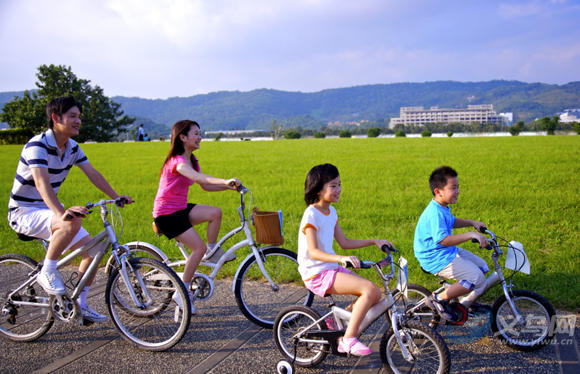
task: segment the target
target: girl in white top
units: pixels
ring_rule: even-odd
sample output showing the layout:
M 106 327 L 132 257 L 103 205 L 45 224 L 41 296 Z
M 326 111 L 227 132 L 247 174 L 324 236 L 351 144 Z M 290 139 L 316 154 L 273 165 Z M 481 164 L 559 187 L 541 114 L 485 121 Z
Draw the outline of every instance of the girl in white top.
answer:
M 298 255 L 299 271 L 307 288 L 321 297 L 327 294 L 352 295 L 359 296 L 352 304 L 347 307 L 352 313 L 345 335 L 339 341 L 338 351 L 362 357 L 369 354 L 373 351 L 357 340 L 356 336 L 361 322 L 369 309 L 381 299 L 381 293 L 378 287 L 372 282 L 357 275 L 337 264 L 349 261 L 356 269 L 360 268 L 360 260 L 355 256 L 344 256 L 336 254 L 332 247 L 334 238 L 342 249 L 355 249 L 373 245 L 380 249 L 383 245 L 393 246 L 389 241 L 376 239 L 358 240 L 347 238 L 340 227 L 335 209 L 330 205 L 339 201 L 341 190 L 340 176 L 336 167 L 330 164 L 317 165 L 309 171 L 305 184 L 305 200 L 307 207 L 301 222 L 299 236 Z M 334 322 L 330 317 L 326 322 L 330 329 L 336 326 Z

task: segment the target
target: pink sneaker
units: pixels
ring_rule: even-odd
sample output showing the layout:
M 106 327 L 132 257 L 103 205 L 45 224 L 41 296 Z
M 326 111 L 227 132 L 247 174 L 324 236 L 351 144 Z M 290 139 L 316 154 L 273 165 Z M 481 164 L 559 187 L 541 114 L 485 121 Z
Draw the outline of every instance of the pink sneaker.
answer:
M 338 326 L 335 322 L 333 318 L 334 317 L 329 317 L 325 320 L 326 326 L 327 326 L 329 330 L 338 330 Z
M 339 340 L 338 351 L 342 353 L 346 353 L 350 355 L 359 356 L 365 356 L 371 354 L 373 351 L 355 338 L 351 338 L 347 339 L 341 338 Z

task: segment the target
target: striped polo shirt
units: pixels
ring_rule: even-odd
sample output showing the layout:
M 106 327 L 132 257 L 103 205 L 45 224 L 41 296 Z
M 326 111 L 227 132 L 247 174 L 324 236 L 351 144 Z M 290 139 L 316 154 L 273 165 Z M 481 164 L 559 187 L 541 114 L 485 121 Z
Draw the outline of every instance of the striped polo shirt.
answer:
M 56 195 L 73 165 L 80 165 L 88 162 L 87 158 L 77 143 L 73 139 L 68 139 L 65 145 L 65 150 L 63 151 L 58 148 L 53 132 L 50 128 L 49 130 L 30 139 L 23 149 L 21 154 L 9 200 L 9 210 L 14 210 L 19 207 L 36 207 L 40 209 L 48 209 L 48 208 L 37 189 L 31 171 L 32 167 L 47 168 L 51 185 Z

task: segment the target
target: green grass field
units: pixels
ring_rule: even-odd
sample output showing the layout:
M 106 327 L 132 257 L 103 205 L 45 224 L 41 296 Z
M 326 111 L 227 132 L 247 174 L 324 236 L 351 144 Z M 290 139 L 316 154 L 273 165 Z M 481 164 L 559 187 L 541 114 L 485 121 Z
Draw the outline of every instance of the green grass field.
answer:
M 458 203 L 451 209 L 456 217 L 474 219 L 485 222 L 491 230 L 503 238 L 522 242 L 531 261 L 532 275 L 519 274 L 514 277 L 515 288 L 534 290 L 548 298 L 556 307 L 580 308 L 580 214 L 579 210 L 580 174 L 580 136 L 552 136 L 547 137 L 346 139 L 309 139 L 266 142 L 205 142 L 197 153 L 204 173 L 223 178 L 237 177 L 253 192 L 256 205 L 262 210 L 284 210 L 285 247 L 296 252 L 298 227 L 304 210 L 303 193 L 305 176 L 313 165 L 328 162 L 335 164 L 340 171 L 343 189 L 340 202 L 336 206 L 343 231 L 351 238 L 384 238 L 392 241 L 408 260 L 410 281 L 435 289 L 436 277 L 421 272 L 413 253 L 412 243 L 416 222 L 431 198 L 427 180 L 432 169 L 445 164 L 458 170 L 461 192 Z M 158 246 L 171 256 L 177 256 L 178 250 L 164 238 L 157 238 L 151 230 L 153 200 L 158 186 L 158 173 L 169 146 L 168 142 L 155 143 L 135 143 L 87 144 L 82 146 L 89 159 L 118 192 L 131 195 L 137 202 L 122 210 L 125 227 L 121 242 L 143 240 Z M 190 191 L 190 202 L 220 206 L 223 212 L 222 235 L 239 224 L 236 208 L 239 204 L 239 195 L 233 192 L 208 193 L 195 186 Z M 66 206 L 81 205 L 104 197 L 77 168 L 73 168 L 58 196 Z M 1 146 L 0 214 L 6 218 L 9 195 L 22 146 Z M 23 252 L 39 261 L 45 255 L 38 243 L 21 243 L 6 222 L 0 226 L 0 253 Z M 381 252 L 374 247 L 356 251 L 360 259 L 377 260 L 381 258 Z M 90 233 L 96 234 L 103 228 L 96 213 L 87 219 L 85 226 Z M 477 248 L 475 244 L 466 243 L 462 246 L 490 262 L 489 252 Z M 225 266 L 224 274 L 233 275 L 242 255 L 238 260 Z M 376 274 L 367 271 L 368 278 L 376 280 Z M 205 238 L 205 227 L 200 227 L 198 231 Z M 489 296 L 499 295 L 497 286 Z

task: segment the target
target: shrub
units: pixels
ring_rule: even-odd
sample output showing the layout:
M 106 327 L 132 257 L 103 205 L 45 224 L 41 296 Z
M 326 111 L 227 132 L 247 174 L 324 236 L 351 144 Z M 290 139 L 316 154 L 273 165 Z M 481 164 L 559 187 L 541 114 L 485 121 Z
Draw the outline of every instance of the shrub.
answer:
M 580 123 L 576 122 L 574 122 L 573 127 L 574 131 L 579 135 L 580 135 Z
M 25 144 L 30 138 L 34 136 L 31 130 L 20 128 L 12 129 L 0 130 L 0 144 L 4 145 L 15 144 Z
M 427 130 L 423 130 L 421 133 L 421 136 L 424 137 L 431 137 L 432 135 L 432 133 L 431 132 Z
M 508 130 L 512 136 L 518 136 L 519 134 L 523 129 L 525 124 L 524 125 L 524 121 L 520 121 L 516 123 L 516 125 L 511 126 Z
M 452 131 L 448 131 L 450 132 L 447 132 L 447 136 L 450 137 L 452 137 L 454 133 Z
M 380 128 L 374 127 L 369 129 L 368 128 L 367 135 L 370 138 L 374 138 L 378 137 L 381 133 L 381 132 Z
M 326 136 L 326 134 L 321 132 L 316 132 L 313 134 L 314 138 L 325 138 Z
M 299 132 L 295 131 L 286 131 L 284 136 L 285 136 L 286 139 L 300 139 L 301 135 Z
M 217 134 L 215 138 L 215 141 L 219 141 L 223 136 L 223 133 L 221 132 Z
M 340 130 L 339 137 L 342 138 L 350 138 L 352 137 L 352 133 L 348 130 L 342 130 L 341 132 Z
M 397 131 L 395 134 L 396 137 L 406 137 L 406 135 L 404 131 Z

